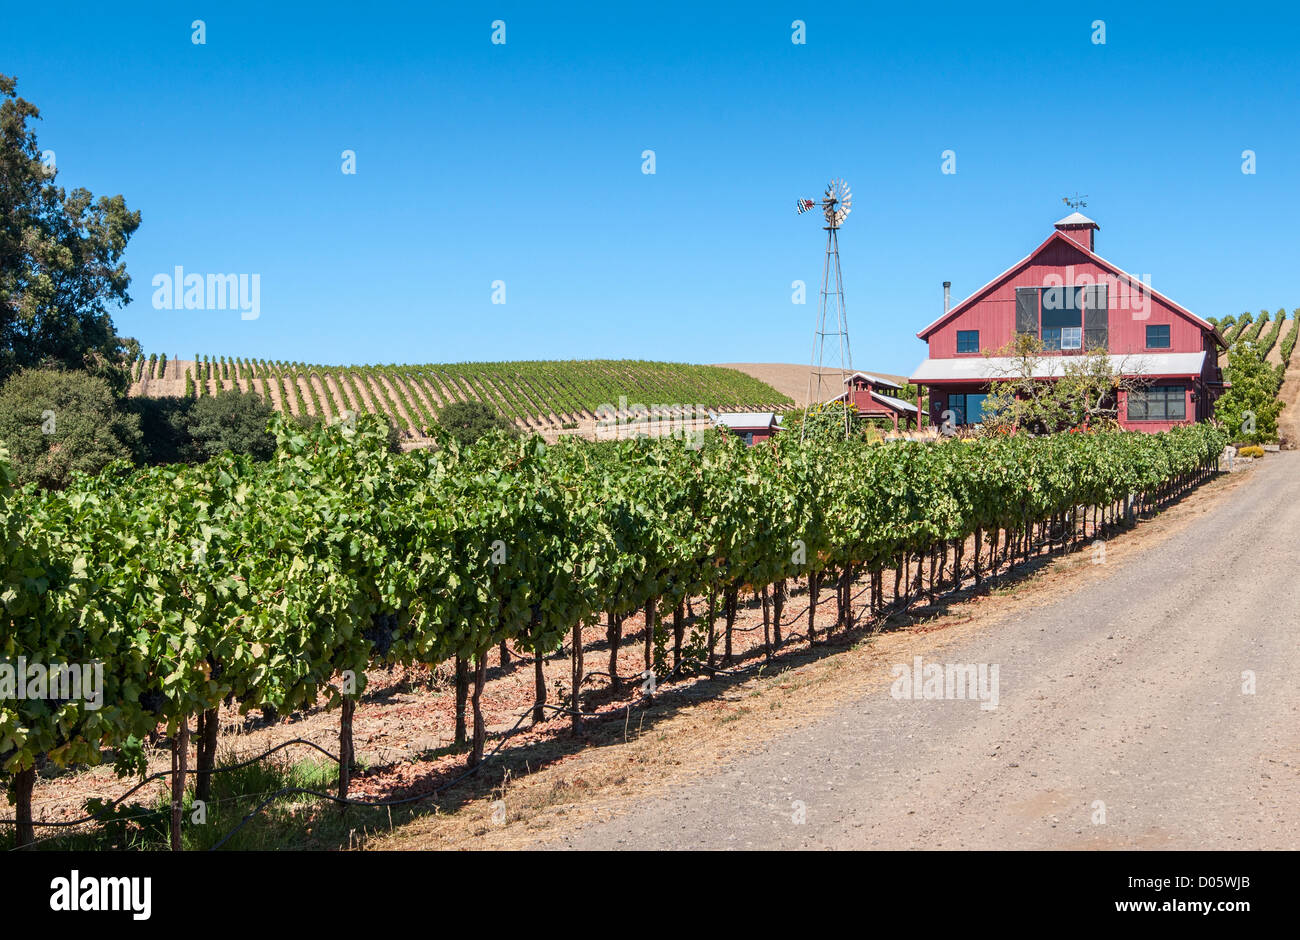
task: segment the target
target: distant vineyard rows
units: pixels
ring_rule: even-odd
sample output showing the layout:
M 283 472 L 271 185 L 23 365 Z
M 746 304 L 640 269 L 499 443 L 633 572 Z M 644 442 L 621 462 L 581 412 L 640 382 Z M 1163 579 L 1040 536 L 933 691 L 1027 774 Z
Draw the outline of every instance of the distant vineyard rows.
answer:
M 600 406 L 700 405 L 716 409 L 762 408 L 779 410 L 793 405 L 791 398 L 739 370 L 715 366 L 632 360 L 540 361 L 485 363 L 340 367 L 233 357 L 196 355 L 191 363 L 173 360 L 168 371 L 167 356 L 141 355 L 133 365 L 133 378 L 142 394 L 165 394 L 156 381 L 170 378 L 176 385 L 170 393 L 201 396 L 232 388 L 257 391 L 278 410 L 334 418 L 346 411 L 383 413 L 412 436 L 423 436 L 442 406 L 457 401 L 481 401 L 524 428 L 560 427 L 594 419 Z

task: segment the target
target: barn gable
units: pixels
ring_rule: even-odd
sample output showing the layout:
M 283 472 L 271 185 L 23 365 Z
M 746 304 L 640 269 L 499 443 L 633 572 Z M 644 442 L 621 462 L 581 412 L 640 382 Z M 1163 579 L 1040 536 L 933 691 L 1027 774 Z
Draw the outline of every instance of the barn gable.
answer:
M 1042 280 L 1027 276 L 1034 267 L 1047 270 L 1073 267 L 1077 275 L 1094 281 L 1103 276 L 1116 282 L 1128 292 L 1129 302 L 1123 307 L 1116 307 L 1112 297 L 1112 311 L 1132 313 L 1132 308 L 1148 303 L 1158 307 L 1198 330 L 1211 333 L 1219 345 L 1227 348 L 1222 335 L 1208 322 L 1170 299 L 1144 282 L 1086 248 L 1063 230 L 1058 228 L 1029 254 L 954 306 L 942 316 L 917 333 L 918 338 L 926 340 L 982 302 L 996 300 L 995 294 L 1017 280 Z M 932 355 L 943 355 L 943 352 L 932 350 Z

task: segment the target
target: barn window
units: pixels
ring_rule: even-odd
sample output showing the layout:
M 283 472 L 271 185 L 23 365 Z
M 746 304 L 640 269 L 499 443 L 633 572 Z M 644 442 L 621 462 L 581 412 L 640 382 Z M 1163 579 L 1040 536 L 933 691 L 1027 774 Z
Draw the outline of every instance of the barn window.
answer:
M 957 345 L 956 350 L 959 353 L 975 353 L 979 351 L 979 330 L 957 330 L 956 341 Z
M 1058 285 L 1041 288 L 1041 338 L 1045 350 L 1080 349 L 1082 344 L 1083 287 Z
M 1185 419 L 1185 389 L 1180 386 L 1154 386 L 1143 389 L 1130 390 L 1127 397 L 1127 418 L 1132 421 L 1179 421 Z
M 1042 341 L 1044 349 L 1053 351 L 1066 350 L 1078 350 L 1082 348 L 1082 337 L 1083 331 L 1081 327 L 1071 327 L 1049 328 L 1045 327 L 1042 331 Z
M 1146 344 L 1147 348 L 1169 348 L 1171 344 L 1170 333 L 1170 325 L 1150 325 L 1146 326 Z
M 948 409 L 953 412 L 953 424 L 958 426 L 982 423 L 984 412 L 984 405 L 987 395 L 983 394 L 950 394 L 948 398 Z

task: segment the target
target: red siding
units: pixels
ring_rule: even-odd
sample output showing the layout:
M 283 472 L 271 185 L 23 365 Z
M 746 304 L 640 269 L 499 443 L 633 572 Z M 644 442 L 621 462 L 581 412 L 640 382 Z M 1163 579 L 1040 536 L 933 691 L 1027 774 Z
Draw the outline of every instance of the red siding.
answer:
M 1095 230 L 1090 227 L 1082 227 L 1080 228 L 1058 228 L 1064 235 L 1091 251 L 1095 251 Z
M 914 412 L 897 410 L 872 396 L 872 385 L 861 379 L 852 379 L 852 401 L 859 414 L 873 418 L 897 419 L 898 426 L 914 425 L 916 421 Z M 897 397 L 897 389 L 883 388 L 880 393 L 892 397 Z
M 989 287 L 970 307 L 937 329 L 929 337 L 929 358 L 956 358 L 956 334 L 958 330 L 979 330 L 980 353 L 963 356 L 991 353 L 1008 345 L 1014 338 L 1015 316 L 1015 288 L 1020 287 L 1043 287 L 1050 283 L 1079 284 L 1105 283 L 1109 285 L 1109 352 L 1117 354 L 1146 353 L 1146 326 L 1164 324 L 1170 325 L 1170 345 L 1159 352 L 1195 352 L 1206 349 L 1206 334 L 1200 326 L 1148 292 L 1143 285 L 1127 286 L 1071 244 L 1055 240 L 1027 264 Z

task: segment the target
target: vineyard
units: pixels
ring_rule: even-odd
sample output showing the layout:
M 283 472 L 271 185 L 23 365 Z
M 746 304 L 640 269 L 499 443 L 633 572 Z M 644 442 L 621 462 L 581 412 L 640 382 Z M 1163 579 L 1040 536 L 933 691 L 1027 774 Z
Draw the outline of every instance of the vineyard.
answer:
M 714 366 L 628 360 L 548 361 L 345 367 L 197 355 L 190 361 L 154 355 L 138 358 L 132 367 L 132 394 L 202 396 L 228 389 L 258 392 L 277 409 L 296 415 L 318 415 L 331 421 L 345 412 L 383 414 L 411 441 L 426 441 L 439 409 L 453 402 L 482 401 L 525 431 L 542 433 L 553 439 L 562 431 L 585 432 L 590 436 L 602 407 L 705 408 L 725 411 L 758 408 L 782 410 L 794 404 L 789 397 L 739 370 Z
M 487 733 L 482 707 L 489 651 L 507 645 L 532 657 L 536 678 L 532 720 L 564 714 L 581 733 L 584 711 L 584 633 L 599 625 L 610 652 L 610 685 L 617 686 L 623 623 L 636 613 L 644 617 L 637 683 L 725 670 L 734 663 L 733 630 L 742 595 L 762 597 L 764 655 L 774 657 L 792 642 L 784 607 L 799 583 L 809 597 L 802 638 L 808 643 L 896 607 L 1023 564 L 1040 551 L 1069 550 L 1185 493 L 1210 475 L 1226 438 L 1204 424 L 1154 434 L 1115 432 L 870 445 L 781 439 L 753 449 L 722 435 L 695 449 L 667 439 L 598 444 L 567 437 L 554 445 L 493 435 L 472 446 L 389 453 L 382 421 L 364 414 L 354 422 L 305 428 L 276 416 L 277 456 L 265 464 L 227 454 L 200 465 L 132 469 L 122 464 L 61 491 L 17 490 L 0 459 L 1 576 L 6 619 L 0 661 L 103 665 L 102 708 L 74 695 L 4 699 L 0 705 L 0 772 L 10 787 L 18 845 L 31 843 L 44 823 L 31 815 L 38 766 L 92 765 L 111 758 L 122 773 L 144 773 L 143 740 L 164 727 L 172 752 L 172 846 L 179 849 L 194 725 L 194 795 L 206 800 L 217 768 L 218 710 L 224 702 L 285 713 L 325 704 L 339 712 L 337 801 L 352 801 L 353 719 L 371 667 L 455 665 L 457 738 L 464 740 L 470 769 L 484 762 Z M 550 701 L 543 661 L 565 649 L 572 667 L 565 700 Z M 815 622 L 822 591 L 835 598 L 835 618 Z
M 1256 345 L 1262 357 L 1278 371 L 1279 376 L 1286 370 L 1296 343 L 1297 335 L 1300 331 L 1300 311 L 1293 311 L 1289 319 L 1285 309 L 1280 309 L 1271 315 L 1267 310 L 1261 312 L 1257 321 L 1248 311 L 1239 317 L 1229 316 L 1219 320 L 1212 317 L 1208 320 L 1220 331 L 1229 347 L 1239 341 L 1250 341 Z M 1228 351 L 1224 348 L 1219 355 L 1220 365 L 1226 364 Z

